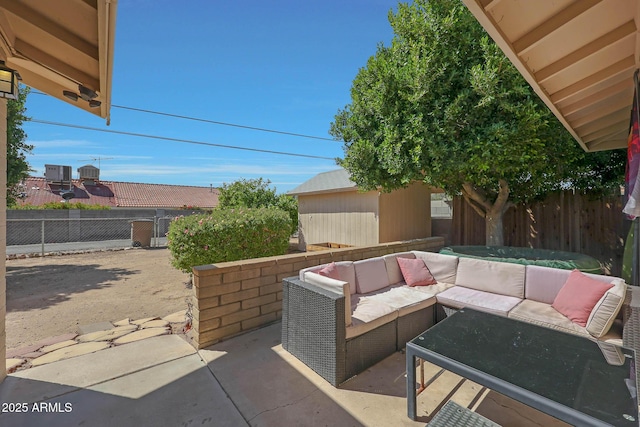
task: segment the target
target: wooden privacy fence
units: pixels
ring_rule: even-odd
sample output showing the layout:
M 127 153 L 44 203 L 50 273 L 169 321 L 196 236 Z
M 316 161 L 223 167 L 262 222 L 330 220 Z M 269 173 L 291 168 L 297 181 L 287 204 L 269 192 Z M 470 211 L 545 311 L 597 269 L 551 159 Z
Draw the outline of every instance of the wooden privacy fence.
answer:
M 507 211 L 504 218 L 504 238 L 505 246 L 526 247 L 577 252 L 592 256 L 600 261 L 607 273 L 617 276 L 621 275 L 624 244 L 631 224 L 622 213 L 623 201 L 622 196 L 594 199 L 586 195 L 574 194 L 571 190 L 552 194 L 543 201 L 524 206 L 518 206 Z M 449 238 L 452 245 L 485 245 L 485 221 L 460 197 L 453 197 L 453 215 Z

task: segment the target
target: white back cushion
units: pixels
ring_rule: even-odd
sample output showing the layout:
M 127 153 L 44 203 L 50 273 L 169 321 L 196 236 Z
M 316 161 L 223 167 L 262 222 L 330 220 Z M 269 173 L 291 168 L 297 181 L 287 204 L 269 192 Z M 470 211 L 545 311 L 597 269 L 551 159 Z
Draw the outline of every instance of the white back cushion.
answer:
M 358 261 L 354 261 L 353 265 L 355 270 L 356 280 L 356 285 L 357 293 L 363 294 L 379 290 L 388 286 L 389 284 L 385 261 L 382 257 L 377 257 Z
M 335 263 L 341 280 L 349 283 L 350 293 L 355 295 L 356 289 L 356 281 L 355 272 L 352 261 L 339 261 Z M 310 272 L 317 273 L 329 264 L 322 264 L 322 265 L 310 267 L 303 269 L 299 271 L 299 279 L 305 281 L 305 273 Z
M 458 262 L 458 256 L 446 255 L 432 252 L 416 251 L 412 251 L 416 258 L 423 260 L 433 276 L 439 282 L 452 284 L 456 283 L 456 278 Z
M 467 258 L 461 257 L 458 262 L 458 266 L 455 284 L 473 289 L 521 298 L 525 297 L 525 266 L 518 264 L 491 261 L 479 259 Z
M 552 304 L 561 288 L 563 287 L 572 270 L 568 270 L 532 265 L 526 265 L 525 288 L 525 298 L 540 302 Z M 615 277 L 591 274 L 585 274 L 589 277 L 607 283 L 611 283 L 616 279 Z
M 397 259 L 399 257 L 413 259 L 415 259 L 415 255 L 411 252 L 400 252 L 402 253 L 389 254 L 382 257 L 385 262 L 388 278 L 388 284 L 396 284 L 400 282 L 404 281 L 404 278 L 398 264 Z

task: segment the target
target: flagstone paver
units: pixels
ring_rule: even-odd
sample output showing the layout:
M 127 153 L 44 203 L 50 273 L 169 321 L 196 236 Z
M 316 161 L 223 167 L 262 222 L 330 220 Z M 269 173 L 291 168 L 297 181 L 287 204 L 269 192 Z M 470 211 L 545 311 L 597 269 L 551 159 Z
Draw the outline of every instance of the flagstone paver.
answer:
M 73 340 L 66 340 L 68 341 L 63 341 L 59 343 L 46 346 L 40 349 L 40 352 L 44 353 L 48 353 L 59 349 L 62 348 L 77 344 L 77 341 Z
M 136 331 L 124 336 L 113 341 L 114 344 L 118 345 L 132 342 L 156 336 L 168 334 L 170 333 L 170 329 L 166 328 L 149 328 Z
M 25 358 L 36 358 L 41 356 L 45 353 L 44 352 L 38 351 L 33 351 L 35 352 L 24 353 L 20 355 L 20 357 Z
M 80 335 L 85 335 L 93 332 L 104 331 L 113 328 L 113 324 L 110 322 L 100 322 L 91 324 L 81 325 L 77 328 Z
M 114 326 L 125 326 L 130 324 L 130 318 L 126 318 L 119 321 L 113 323 Z
M 120 326 L 113 328 L 109 330 L 101 331 L 94 332 L 77 337 L 77 341 L 81 342 L 100 341 L 107 341 L 121 337 L 138 329 L 137 325 L 130 325 L 126 326 Z
M 7 372 L 12 372 L 12 370 L 18 367 L 26 362 L 26 360 L 25 359 L 17 358 L 8 358 L 10 359 L 6 359 L 6 366 Z
M 186 310 L 183 310 L 176 312 L 162 318 L 162 319 L 167 321 L 171 323 L 180 323 L 185 321 L 186 319 Z
M 31 366 L 37 366 L 82 355 L 91 353 L 110 347 L 110 343 L 106 342 L 86 342 L 56 350 L 46 354 L 31 361 Z
M 32 345 L 16 349 L 11 350 L 7 350 L 6 358 L 15 358 L 27 354 L 32 353 L 36 351 L 45 346 L 51 345 L 60 342 L 68 340 L 73 339 L 79 335 L 75 333 L 69 333 L 58 336 L 48 338 L 40 341 Z
M 168 321 L 159 319 L 160 320 L 155 320 L 144 323 L 139 327 L 146 329 L 147 328 L 165 327 L 169 326 L 169 322 Z
M 160 319 L 157 317 L 148 317 L 150 318 L 145 318 L 131 321 L 130 324 L 140 325 L 150 321 Z
M 102 325 L 95 330 L 81 335 L 74 333 L 62 335 L 46 339 L 29 346 L 12 350 L 7 350 L 6 365 L 8 373 L 89 353 L 101 350 L 116 345 L 120 345 L 166 334 L 181 333 L 181 327 L 186 320 L 186 310 L 182 310 L 163 317 L 151 317 L 134 320 L 127 318 L 114 322 L 104 322 L 84 326 L 90 329 L 94 326 Z

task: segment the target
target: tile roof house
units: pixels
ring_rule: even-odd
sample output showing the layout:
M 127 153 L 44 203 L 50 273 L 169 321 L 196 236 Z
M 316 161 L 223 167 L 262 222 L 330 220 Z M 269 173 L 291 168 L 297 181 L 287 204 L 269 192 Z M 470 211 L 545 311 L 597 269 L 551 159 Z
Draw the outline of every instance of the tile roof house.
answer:
M 405 188 L 386 193 L 375 190 L 366 192 L 359 191 L 349 174 L 344 168 L 332 171 L 320 173 L 287 193 L 298 197 L 299 223 L 299 249 L 306 250 L 307 245 L 334 243 L 355 246 L 363 246 L 395 241 L 431 237 L 431 189 L 418 181 Z
M 204 208 L 212 208 L 218 205 L 218 190 L 214 188 L 204 187 L 110 181 L 97 181 L 93 185 L 75 179 L 69 184 L 64 184 L 48 182 L 42 177 L 28 177 L 21 189 L 23 196 L 18 203 L 22 205 L 28 204 L 38 206 L 48 202 L 58 202 L 63 200 L 61 193 L 71 190 L 74 194 L 73 202 L 78 202 L 90 205 L 100 205 L 115 208 L 121 207 L 132 208 L 179 208 L 185 206 Z

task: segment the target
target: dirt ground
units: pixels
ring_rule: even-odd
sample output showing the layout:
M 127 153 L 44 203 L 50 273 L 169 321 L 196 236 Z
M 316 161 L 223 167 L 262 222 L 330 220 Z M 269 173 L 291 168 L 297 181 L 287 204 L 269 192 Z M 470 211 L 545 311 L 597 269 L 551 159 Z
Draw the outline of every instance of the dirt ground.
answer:
M 25 347 L 43 339 L 69 333 L 78 332 L 78 326 L 108 321 L 116 321 L 126 318 L 137 319 L 147 317 L 161 317 L 187 308 L 186 298 L 193 292 L 185 286 L 189 276 L 170 266 L 170 254 L 168 249 L 129 249 L 124 250 L 10 260 L 6 262 L 7 299 L 6 336 L 7 349 Z

